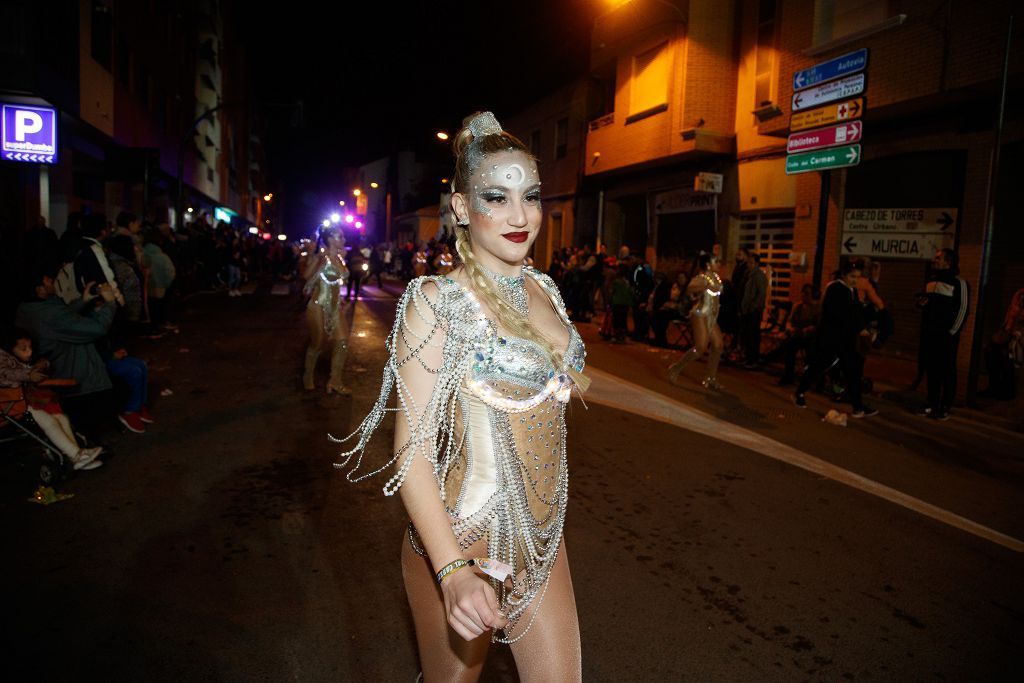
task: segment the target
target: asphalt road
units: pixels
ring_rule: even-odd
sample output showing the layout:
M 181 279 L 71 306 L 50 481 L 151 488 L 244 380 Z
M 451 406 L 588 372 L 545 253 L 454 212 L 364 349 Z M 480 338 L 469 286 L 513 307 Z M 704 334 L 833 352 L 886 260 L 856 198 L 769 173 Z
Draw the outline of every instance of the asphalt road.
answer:
M 844 429 L 819 422 L 820 404 L 800 412 L 766 384 L 727 369 L 725 394 L 668 385 L 661 376 L 667 353 L 590 342 L 591 365 L 632 384 L 629 411 L 596 400 L 570 408 L 570 504 L 566 535 L 581 622 L 585 681 L 1007 680 L 1015 676 L 1014 655 L 1024 651 L 1024 554 L 953 522 L 963 518 L 1014 540 L 1024 538 L 1019 506 L 1022 483 L 1019 439 L 984 425 L 951 421 L 937 433 L 893 409 Z M 301 304 L 296 297 L 207 295 L 192 299 L 180 314 L 181 333 L 137 349 L 150 363 L 154 387 L 174 392 L 153 402 L 158 421 L 145 436 L 112 432 L 107 466 L 75 477 L 58 487 L 76 497 L 47 507 L 27 504 L 26 474 L 5 460 L 2 533 L 7 579 L 5 658 L 9 672 L 55 680 L 238 681 L 413 681 L 419 669 L 397 561 L 406 521 L 399 500 L 382 496 L 378 479 L 353 486 L 331 464 L 338 449 L 325 434 L 348 434 L 375 398 L 395 300 L 368 286 L 369 299 L 356 305 L 349 372 L 356 393 L 350 398 L 307 395 L 298 382 L 305 338 Z M 678 423 L 700 412 L 718 426 L 699 433 L 650 415 L 649 404 L 678 401 Z M 483 680 L 516 681 L 508 649 L 495 647 Z M 795 466 L 772 456 L 775 443 L 799 452 L 817 469 Z M 383 462 L 390 442 L 388 428 L 374 444 L 372 456 Z M 738 429 L 762 441 L 743 448 L 727 437 Z M 887 500 L 881 490 L 900 492 L 912 502 Z M 912 501 L 934 506 L 926 515 Z

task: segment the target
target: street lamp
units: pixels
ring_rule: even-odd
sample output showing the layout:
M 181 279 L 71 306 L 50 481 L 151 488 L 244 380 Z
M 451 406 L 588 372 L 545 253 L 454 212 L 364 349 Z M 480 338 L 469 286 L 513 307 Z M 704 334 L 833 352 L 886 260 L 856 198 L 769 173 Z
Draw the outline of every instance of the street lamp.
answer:
M 331 223 L 330 219 L 324 219 L 322 223 L 323 228 L 324 227 L 330 227 Z
M 265 195 L 264 194 L 263 200 L 266 202 L 271 202 L 273 195 L 269 193 Z
M 336 224 L 342 219 L 338 213 L 332 213 L 330 217 L 330 222 Z
M 344 207 L 346 204 L 344 200 L 340 200 L 339 202 L 339 206 Z
M 379 186 L 380 185 L 376 182 L 372 182 L 371 181 L 370 186 L 373 189 L 377 189 Z
M 447 141 L 449 138 L 449 134 L 444 131 L 437 131 L 436 136 L 439 140 L 443 141 Z
M 359 197 L 362 193 L 361 189 L 357 189 L 359 188 L 353 190 L 353 194 L 355 197 Z

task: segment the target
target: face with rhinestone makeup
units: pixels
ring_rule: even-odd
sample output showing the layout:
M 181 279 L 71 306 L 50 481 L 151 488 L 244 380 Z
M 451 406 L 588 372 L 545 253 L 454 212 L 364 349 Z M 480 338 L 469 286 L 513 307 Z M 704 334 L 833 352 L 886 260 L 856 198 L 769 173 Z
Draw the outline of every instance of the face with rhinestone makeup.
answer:
M 540 227 L 542 218 L 540 195 L 540 183 L 536 162 L 522 151 L 492 153 L 486 156 L 472 174 L 467 193 L 454 193 L 452 203 L 458 219 L 468 218 L 471 242 L 475 256 L 486 266 L 498 272 L 508 270 L 509 266 L 519 268 L 529 251 Z

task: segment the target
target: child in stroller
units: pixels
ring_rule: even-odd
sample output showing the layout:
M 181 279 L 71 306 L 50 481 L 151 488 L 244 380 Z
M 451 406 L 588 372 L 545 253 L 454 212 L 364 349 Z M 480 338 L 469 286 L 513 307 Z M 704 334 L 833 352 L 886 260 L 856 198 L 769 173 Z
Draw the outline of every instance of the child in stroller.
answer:
M 35 422 L 56 449 L 68 459 L 75 470 L 91 470 L 102 466 L 102 461 L 96 459 L 102 452 L 102 447 L 84 448 L 79 446 L 69 419 L 63 412 L 56 394 L 45 386 L 47 379 L 45 372 L 49 362 L 43 359 L 32 364 L 33 347 L 30 335 L 24 330 L 12 329 L 4 332 L 0 341 L 0 418 L 13 422 L 24 432 L 31 434 L 23 420 L 25 413 Z

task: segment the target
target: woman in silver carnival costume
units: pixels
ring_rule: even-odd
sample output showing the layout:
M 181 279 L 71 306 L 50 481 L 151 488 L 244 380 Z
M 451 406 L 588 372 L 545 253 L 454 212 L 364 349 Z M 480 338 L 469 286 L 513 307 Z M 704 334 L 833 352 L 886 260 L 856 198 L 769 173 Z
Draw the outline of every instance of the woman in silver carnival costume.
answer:
M 509 643 L 522 681 L 581 680 L 579 626 L 563 535 L 568 489 L 565 411 L 572 389 L 585 390 L 584 346 L 550 277 L 522 265 L 543 222 L 537 164 L 521 141 L 503 131 L 491 112 L 470 116 L 454 142 L 457 160 L 451 202 L 456 220 L 456 249 L 462 263 L 447 277 L 421 277 L 411 282 L 397 307 L 396 322 L 386 344 L 390 353 L 378 402 L 356 431 L 342 442 L 358 437 L 354 448 L 342 454 L 338 467 L 352 467 L 347 477 L 354 482 L 394 467 L 383 492 L 389 496 L 399 490 L 411 521 L 402 552 L 402 566 L 425 681 L 475 681 L 479 676 L 490 642 Z M 373 472 L 358 474 L 366 445 L 388 410 L 397 411 L 393 458 Z M 399 407 L 386 408 L 393 388 Z
M 304 290 L 309 297 L 306 312 L 310 341 L 306 351 L 303 384 L 307 391 L 315 390 L 315 370 L 320 354 L 329 351 L 331 362 L 330 377 L 326 387 L 327 393 L 350 394 L 343 381 L 343 371 L 348 348 L 349 322 L 341 316 L 341 290 L 347 280 L 349 272 L 345 260 L 345 239 L 341 228 L 332 225 L 319 228 L 317 232 L 316 251 L 308 255 L 304 271 L 306 282 Z
M 722 287 L 722 282 L 718 274 L 720 263 L 716 256 L 701 251 L 697 261 L 698 272 L 691 279 L 685 293 L 695 302 L 689 314 L 689 323 L 693 340 L 693 344 L 676 363 L 669 367 L 669 380 L 676 383 L 680 374 L 687 364 L 708 352 L 707 374 L 701 384 L 709 389 L 722 389 L 717 380 L 717 370 L 723 347 L 722 332 L 717 323 Z

